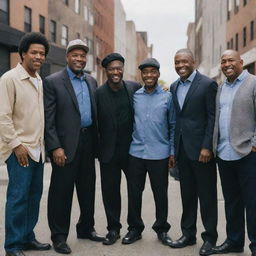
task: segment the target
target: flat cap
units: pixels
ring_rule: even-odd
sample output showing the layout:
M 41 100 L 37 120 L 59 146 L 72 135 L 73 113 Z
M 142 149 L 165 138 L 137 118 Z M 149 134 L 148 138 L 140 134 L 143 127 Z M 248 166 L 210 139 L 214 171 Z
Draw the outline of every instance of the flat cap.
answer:
M 154 58 L 148 58 L 142 61 L 142 63 L 137 67 L 141 70 L 144 69 L 146 67 L 154 67 L 158 69 L 160 69 L 160 65 L 158 61 Z
M 87 53 L 89 50 L 89 48 L 85 42 L 80 39 L 76 39 L 74 40 L 73 40 L 69 42 L 67 47 L 66 49 L 66 53 L 69 53 L 71 50 L 76 49 L 82 49 Z
M 113 61 L 116 60 L 118 60 L 122 62 L 123 64 L 125 61 L 125 59 L 118 53 L 112 53 L 108 55 L 102 60 L 102 62 L 101 63 L 104 68 L 107 68 L 108 64 Z

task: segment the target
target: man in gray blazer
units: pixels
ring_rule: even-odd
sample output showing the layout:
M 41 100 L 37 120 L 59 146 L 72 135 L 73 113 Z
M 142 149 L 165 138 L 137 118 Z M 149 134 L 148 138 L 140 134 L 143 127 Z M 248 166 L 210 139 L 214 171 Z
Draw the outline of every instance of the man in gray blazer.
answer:
M 243 69 L 243 61 L 235 50 L 226 50 L 221 57 L 221 67 L 222 71 L 227 78 L 219 88 L 216 98 L 216 119 L 213 142 L 214 150 L 217 155 L 217 158 L 223 193 L 225 201 L 226 225 L 227 238 L 222 245 L 213 248 L 213 253 L 218 254 L 222 254 L 232 252 L 243 252 L 245 236 L 245 213 L 246 211 L 247 228 L 248 236 L 251 242 L 250 247 L 252 252 L 251 256 L 256 256 L 256 223 L 255 219 L 256 211 L 256 196 L 255 192 L 256 184 L 256 77 L 248 73 L 248 71 Z

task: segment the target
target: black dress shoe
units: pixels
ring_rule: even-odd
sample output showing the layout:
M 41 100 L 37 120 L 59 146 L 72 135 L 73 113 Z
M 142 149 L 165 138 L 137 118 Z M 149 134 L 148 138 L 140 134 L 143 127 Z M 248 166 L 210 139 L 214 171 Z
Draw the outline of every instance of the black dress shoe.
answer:
M 87 233 L 81 234 L 82 233 L 77 234 L 77 238 L 82 239 L 88 239 L 92 241 L 101 242 L 105 240 L 105 237 L 101 236 L 94 230 L 92 231 Z
M 170 245 L 170 247 L 175 248 L 184 248 L 184 247 L 196 244 L 196 239 L 191 239 L 183 235 L 183 236 L 178 239 L 179 240 L 173 241 Z
M 115 243 L 120 237 L 120 235 L 118 231 L 114 230 L 110 230 L 106 236 L 105 240 L 103 242 L 104 245 L 111 245 Z
M 138 240 L 142 238 L 141 233 L 137 231 L 132 230 L 128 232 L 122 240 L 122 244 L 131 244 Z
M 71 250 L 67 243 L 64 241 L 60 241 L 56 242 L 53 242 L 53 246 L 56 252 L 63 254 L 70 254 L 71 252 Z
M 51 245 L 47 243 L 41 243 L 35 239 L 35 240 L 32 241 L 26 244 L 25 245 L 23 250 L 33 250 L 42 251 L 49 250 L 51 247 Z
M 208 241 L 205 241 L 200 249 L 199 254 L 203 256 L 204 255 L 209 255 L 214 254 L 213 249 L 212 251 L 213 245 L 213 244 Z
M 161 232 L 163 233 L 158 233 L 157 235 L 159 240 L 165 245 L 166 245 L 170 246 L 172 242 L 172 240 L 166 232 Z
M 20 251 L 12 252 L 6 252 L 6 256 L 25 256 L 25 255 L 22 251 L 18 250 Z
M 234 246 L 233 244 L 227 241 L 224 242 L 224 243 L 219 246 L 216 246 L 212 248 L 213 253 L 216 254 L 223 254 L 233 252 L 237 253 L 242 252 L 244 251 L 243 247 Z

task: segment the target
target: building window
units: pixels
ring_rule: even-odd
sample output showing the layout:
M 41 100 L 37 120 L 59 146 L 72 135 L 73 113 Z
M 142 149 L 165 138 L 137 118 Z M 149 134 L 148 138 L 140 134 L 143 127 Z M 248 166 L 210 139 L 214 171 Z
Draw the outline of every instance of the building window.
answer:
M 240 0 L 234 0 L 234 9 L 235 15 L 239 10 L 239 8 Z
M 50 31 L 50 38 L 51 42 L 55 42 L 56 44 L 56 22 L 52 20 L 50 22 L 50 29 L 49 27 Z
M 230 49 L 233 49 L 234 47 L 234 43 L 233 45 L 234 41 L 233 43 L 233 37 L 230 41 Z
M 67 46 L 68 40 L 68 27 L 66 25 L 62 25 L 61 41 L 61 43 L 63 46 Z
M 78 31 L 76 34 L 77 39 L 80 39 L 80 33 Z
M 40 15 L 39 18 L 39 31 L 43 34 L 45 34 L 45 17 Z
M 89 20 L 89 11 L 87 7 L 88 6 L 84 6 L 84 20 L 87 21 Z
M 243 0 L 243 5 L 244 7 L 247 3 L 247 0 Z
M 227 42 L 227 49 L 230 49 L 230 42 Z
M 8 25 L 9 23 L 9 0 L 0 0 L 0 23 L 3 23 Z
M 239 37 L 238 33 L 236 33 L 235 38 L 235 50 L 238 51 L 239 47 Z
M 227 0 L 227 20 L 230 20 L 230 14 L 232 9 L 232 5 L 231 0 Z
M 80 12 L 80 0 L 75 0 L 75 12 L 79 14 Z
M 254 40 L 254 21 L 251 21 L 250 24 L 250 40 Z
M 32 12 L 30 8 L 26 7 L 24 7 L 24 32 L 30 32 L 31 30 L 31 20 Z
M 246 27 L 244 27 L 243 30 L 243 47 L 245 47 L 247 43 L 247 34 Z
M 64 4 L 68 6 L 69 2 L 68 0 L 63 0 Z

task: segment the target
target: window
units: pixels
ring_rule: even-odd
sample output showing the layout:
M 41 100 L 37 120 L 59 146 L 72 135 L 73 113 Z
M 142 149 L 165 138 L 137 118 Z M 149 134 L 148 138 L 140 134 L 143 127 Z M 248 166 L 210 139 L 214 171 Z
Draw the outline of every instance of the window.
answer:
M 62 25 L 61 41 L 61 45 L 66 46 L 67 46 L 68 40 L 68 27 L 66 25 Z
M 84 20 L 87 21 L 89 20 L 89 11 L 87 7 L 88 6 L 84 6 Z
M 80 0 L 75 0 L 75 12 L 79 14 L 80 12 Z
M 227 42 L 227 49 L 230 49 L 230 42 Z
M 64 4 L 68 6 L 69 2 L 68 0 L 63 0 Z
M 239 8 L 240 0 L 234 0 L 234 11 L 236 14 L 239 10 Z
M 243 0 L 243 5 L 244 7 L 247 3 L 247 0 Z
M 236 33 L 235 38 L 235 50 L 238 51 L 239 47 L 239 37 L 238 33 Z
M 251 21 L 250 24 L 250 40 L 254 40 L 254 21 Z
M 234 45 L 233 44 L 233 37 L 230 42 L 230 49 L 233 49 Z
M 7 0 L 0 0 L 0 23 L 3 23 L 8 25 L 9 23 L 9 1 Z
M 40 15 L 39 18 L 39 31 L 43 34 L 45 34 L 45 17 Z
M 30 8 L 26 7 L 24 7 L 24 32 L 30 32 L 31 30 L 31 17 L 32 13 L 31 15 L 32 12 Z
M 245 47 L 247 43 L 247 34 L 246 27 L 244 27 L 243 30 L 243 47 Z
M 76 34 L 76 38 L 79 39 L 80 39 L 80 33 L 78 31 Z
M 56 42 L 56 22 L 52 20 L 50 22 L 50 29 L 49 27 L 50 31 L 50 38 L 51 42 Z
M 227 20 L 231 19 L 230 18 L 230 15 L 232 8 L 231 0 L 227 0 Z

